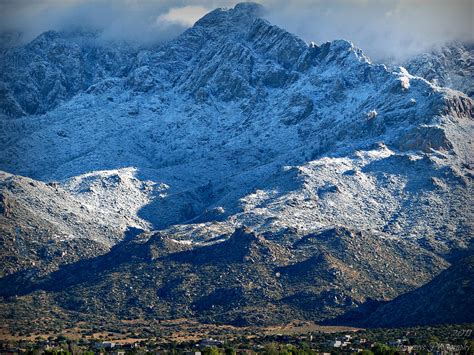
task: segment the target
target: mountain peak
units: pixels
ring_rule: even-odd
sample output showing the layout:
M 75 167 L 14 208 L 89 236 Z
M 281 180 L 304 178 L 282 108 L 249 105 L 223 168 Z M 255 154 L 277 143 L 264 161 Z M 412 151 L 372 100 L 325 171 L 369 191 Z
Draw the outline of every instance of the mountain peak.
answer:
M 259 4 L 248 2 L 246 3 L 240 3 L 229 9 L 225 8 L 218 8 L 210 12 L 197 21 L 194 26 L 195 28 L 206 27 L 216 27 L 226 26 L 222 29 L 227 31 L 230 23 L 232 23 L 232 27 L 236 26 L 243 29 L 250 25 L 254 20 L 262 15 L 264 11 L 264 7 Z
M 244 14 L 252 16 L 257 17 L 261 16 L 264 10 L 264 7 L 260 4 L 252 2 L 244 2 L 236 4 L 233 10 L 235 13 Z
M 311 46 L 295 35 L 261 18 L 262 6 L 246 3 L 209 13 L 173 41 L 138 51 L 121 46 L 97 47 L 50 32 L 38 44 L 8 49 L 0 59 L 1 170 L 44 180 L 0 178 L 0 227 L 8 232 L 0 234 L 2 273 L 10 277 L 0 280 L 0 297 L 34 290 L 14 273 L 39 270 L 37 288 L 59 293 L 48 295 L 52 305 L 88 315 L 110 314 L 118 319 L 147 315 L 154 319 L 178 317 L 228 320 L 238 312 L 248 317 L 259 311 L 264 322 L 303 318 L 317 320 L 336 316 L 369 299 L 388 300 L 425 283 L 449 263 L 441 257 L 469 244 L 473 229 L 465 196 L 472 196 L 472 100 L 456 92 L 440 88 L 403 70 L 397 71 L 370 62 L 351 42 L 340 40 Z M 64 264 L 92 257 L 96 259 L 63 268 Z M 273 318 L 268 309 L 274 309 L 280 318 Z M 64 270 L 43 280 L 57 269 Z

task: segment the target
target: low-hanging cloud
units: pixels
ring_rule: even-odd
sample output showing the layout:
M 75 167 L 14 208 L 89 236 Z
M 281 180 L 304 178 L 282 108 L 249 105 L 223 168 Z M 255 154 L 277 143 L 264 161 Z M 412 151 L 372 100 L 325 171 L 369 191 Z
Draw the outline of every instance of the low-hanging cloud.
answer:
M 211 10 L 214 5 L 212 1 L 168 0 L 157 1 L 137 0 L 44 0 L 40 1 L 20 0 L 0 0 L 0 31 L 21 32 L 22 40 L 28 42 L 43 32 L 50 30 L 67 30 L 73 28 L 80 28 L 88 30 L 100 30 L 102 40 L 122 40 L 142 45 L 154 44 L 165 41 L 177 36 L 207 12 Z
M 474 4 L 472 0 L 268 0 L 259 0 L 267 9 L 266 17 L 272 22 L 300 36 L 307 41 L 319 43 L 342 38 L 350 40 L 365 51 L 369 56 L 376 60 L 391 60 L 400 61 L 409 56 L 428 50 L 434 46 L 455 40 L 473 41 Z M 177 36 L 207 12 L 217 7 L 232 7 L 239 1 L 227 0 L 162 0 L 158 1 L 144 0 L 44 0 L 40 1 L 20 0 L 0 0 L 0 31 L 12 31 L 21 32 L 24 41 L 28 41 L 46 30 L 63 30 L 73 27 L 79 27 L 100 30 L 102 38 L 108 40 L 123 40 L 143 45 L 154 44 L 168 40 Z
M 401 61 L 410 56 L 429 50 L 434 46 L 457 40 L 465 42 L 473 42 L 474 1 L 470 0 L 301 0 L 297 1 L 269 0 L 269 18 L 274 24 L 283 25 L 290 31 L 298 34 L 306 40 L 318 43 L 330 40 L 343 38 L 353 42 L 375 60 L 388 60 Z

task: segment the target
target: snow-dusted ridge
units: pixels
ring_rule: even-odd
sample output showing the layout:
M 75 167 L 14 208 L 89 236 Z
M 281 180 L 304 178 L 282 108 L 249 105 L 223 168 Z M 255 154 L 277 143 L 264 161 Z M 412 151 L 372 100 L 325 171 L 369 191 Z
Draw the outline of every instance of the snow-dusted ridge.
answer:
M 258 17 L 261 10 L 258 5 L 242 4 L 230 10 L 217 9 L 204 17 L 177 39 L 156 49 L 138 52 L 127 75 L 121 79 L 105 78 L 45 115 L 20 118 L 3 117 L 2 157 L 0 165 L 4 170 L 49 181 L 73 178 L 64 187 L 83 198 L 89 198 L 93 204 L 104 203 L 113 210 L 120 209 L 134 221 L 139 207 L 151 203 L 155 210 L 146 213 L 149 222 L 157 227 L 191 219 L 236 194 L 244 197 L 264 175 L 279 175 L 280 165 L 299 165 L 328 154 L 346 156 L 358 149 L 366 150 L 372 143 L 383 142 L 394 151 L 422 151 L 428 153 L 433 149 L 449 152 L 447 162 L 459 166 L 468 160 L 472 148 L 468 142 L 472 126 L 472 102 L 460 94 L 436 87 L 404 70 L 392 73 L 385 66 L 371 64 L 361 51 L 348 42 L 341 40 L 321 45 L 307 44 L 298 38 Z M 116 197 L 107 202 L 104 194 L 84 193 L 75 188 L 73 177 L 99 170 L 117 170 L 117 180 L 130 180 L 128 167 L 136 167 L 135 179 L 143 180 L 150 190 L 154 184 L 166 186 L 166 193 L 157 193 L 152 199 L 139 187 L 131 207 Z M 67 48 L 68 44 L 58 34 L 45 36 L 22 49 L 25 53 L 42 48 L 58 50 L 56 41 Z M 106 174 L 97 173 L 96 179 L 103 179 L 103 192 L 131 198 L 128 192 L 108 190 Z M 15 58 L 18 53 L 5 53 L 2 62 L 10 65 L 9 56 Z M 167 211 L 170 198 L 181 210 Z M 166 216 L 168 212 L 185 215 L 177 218 Z M 86 176 L 75 178 L 88 185 Z M 67 52 L 70 61 L 75 56 Z M 74 42 L 74 50 L 81 51 Z M 217 197 L 216 188 L 222 190 Z
M 127 48 L 95 49 L 65 40 L 60 34 L 45 34 L 26 46 L 5 51 L 0 61 L 2 87 L 0 149 L 0 170 L 46 182 L 57 182 L 56 192 L 39 181 L 37 189 L 27 188 L 12 192 L 8 180 L 27 187 L 31 180 L 2 173 L 2 194 L 26 206 L 39 199 L 38 215 L 66 232 L 72 228 L 67 221 L 55 219 L 58 210 L 69 210 L 81 220 L 69 235 L 96 240 L 108 247 L 129 235 L 159 229 L 179 243 L 211 244 L 225 239 L 242 224 L 283 245 L 335 225 L 365 231 L 379 240 L 409 240 L 443 256 L 470 245 L 473 233 L 473 101 L 459 91 L 438 87 L 402 68 L 394 70 L 372 62 L 350 42 L 340 40 L 317 45 L 308 43 L 259 17 L 260 7 L 254 4 L 240 4 L 232 9 L 218 9 L 201 18 L 195 25 L 170 43 L 136 53 Z M 28 222 L 5 214 L 3 224 L 11 226 Z
M 452 42 L 440 47 L 436 48 L 431 52 L 418 55 L 408 60 L 405 65 L 411 73 L 425 78 L 436 85 L 447 87 L 461 91 L 472 98 L 474 97 L 474 84 L 472 78 L 474 75 L 474 43 L 468 43 Z

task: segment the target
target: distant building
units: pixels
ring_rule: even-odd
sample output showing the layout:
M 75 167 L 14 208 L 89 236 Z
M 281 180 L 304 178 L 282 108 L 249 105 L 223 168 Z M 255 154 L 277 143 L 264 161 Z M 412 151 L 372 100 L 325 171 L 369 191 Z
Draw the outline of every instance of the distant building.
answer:
M 332 347 L 336 348 L 340 348 L 342 345 L 342 341 L 340 340 L 333 340 L 335 341 L 331 341 L 329 345 Z
M 95 344 L 95 348 L 100 349 L 111 349 L 115 347 L 115 342 L 100 342 Z
M 127 343 L 123 345 L 122 348 L 125 349 L 134 349 L 138 347 L 138 344 L 136 343 Z
M 219 340 L 211 339 L 213 338 L 207 338 L 209 339 L 204 339 L 200 341 L 199 346 L 202 347 L 218 347 L 222 346 L 224 342 Z
M 353 338 L 352 337 L 351 335 L 344 335 L 343 340 L 345 342 L 351 342 L 349 341 Z

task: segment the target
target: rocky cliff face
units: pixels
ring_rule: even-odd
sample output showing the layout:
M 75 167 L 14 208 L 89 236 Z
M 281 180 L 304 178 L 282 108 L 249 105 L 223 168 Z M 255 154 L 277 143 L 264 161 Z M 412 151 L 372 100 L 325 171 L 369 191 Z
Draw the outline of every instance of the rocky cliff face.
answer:
M 434 50 L 430 53 L 419 55 L 407 61 L 406 66 L 410 73 L 423 77 L 437 85 L 447 87 L 464 92 L 473 99 L 474 95 L 474 90 L 472 77 L 474 76 L 474 43 L 455 43 L 443 46 Z
M 4 49 L 0 60 L 1 81 L 0 86 L 1 94 L 1 108 L 4 114 L 14 117 L 31 114 L 43 114 L 88 88 L 99 81 L 106 79 L 123 76 L 128 72 L 133 53 L 130 48 L 116 44 L 112 46 L 104 46 L 97 42 L 97 34 L 93 32 L 75 31 L 59 33 L 54 31 L 44 33 L 25 46 L 19 47 L 8 47 Z
M 462 93 L 432 84 L 402 68 L 394 70 L 371 62 L 361 50 L 342 40 L 316 45 L 307 43 L 262 19 L 260 5 L 241 4 L 232 9 L 216 9 L 170 43 L 135 52 L 127 48 L 92 47 L 88 36 L 83 41 L 69 39 L 62 34 L 46 33 L 27 46 L 8 50 L 2 53 L 2 109 L 0 139 L 0 168 L 12 174 L 3 175 L 2 194 L 8 201 L 3 208 L 5 228 L 26 230 L 32 215 L 35 228 L 44 232 L 37 246 L 48 240 L 60 241 L 67 235 L 69 245 L 79 250 L 75 259 L 57 258 L 47 267 L 35 255 L 23 254 L 13 240 L 28 241 L 30 233 L 18 238 L 6 237 L 16 261 L 5 265 L 4 296 L 22 295 L 15 304 L 23 305 L 46 289 L 50 304 L 57 304 L 66 312 L 107 310 L 121 317 L 134 313 L 157 318 L 191 316 L 210 321 L 268 323 L 298 317 L 326 320 L 373 299 L 386 301 L 427 282 L 450 264 L 453 253 L 469 247 L 473 232 L 472 100 Z M 114 263 L 114 253 L 133 246 L 129 253 L 138 264 Z M 104 294 L 110 283 L 134 292 Z M 95 254 L 80 248 L 85 239 L 98 244 Z M 162 238 L 185 249 L 167 253 Z M 79 271 L 85 277 L 70 284 L 62 281 Z M 35 75 L 38 62 L 54 74 Z M 90 261 L 95 267 L 77 259 L 96 257 L 110 250 L 106 255 Z M 233 311 L 218 300 L 233 299 Z M 59 97 L 51 90 L 57 84 L 61 87 Z M 61 288 L 52 287 L 45 273 Z M 108 309 L 111 300 L 122 306 Z M 244 225 L 252 231 L 234 232 Z M 161 240 L 152 236 L 160 229 Z M 146 299 L 154 300 L 149 309 Z

